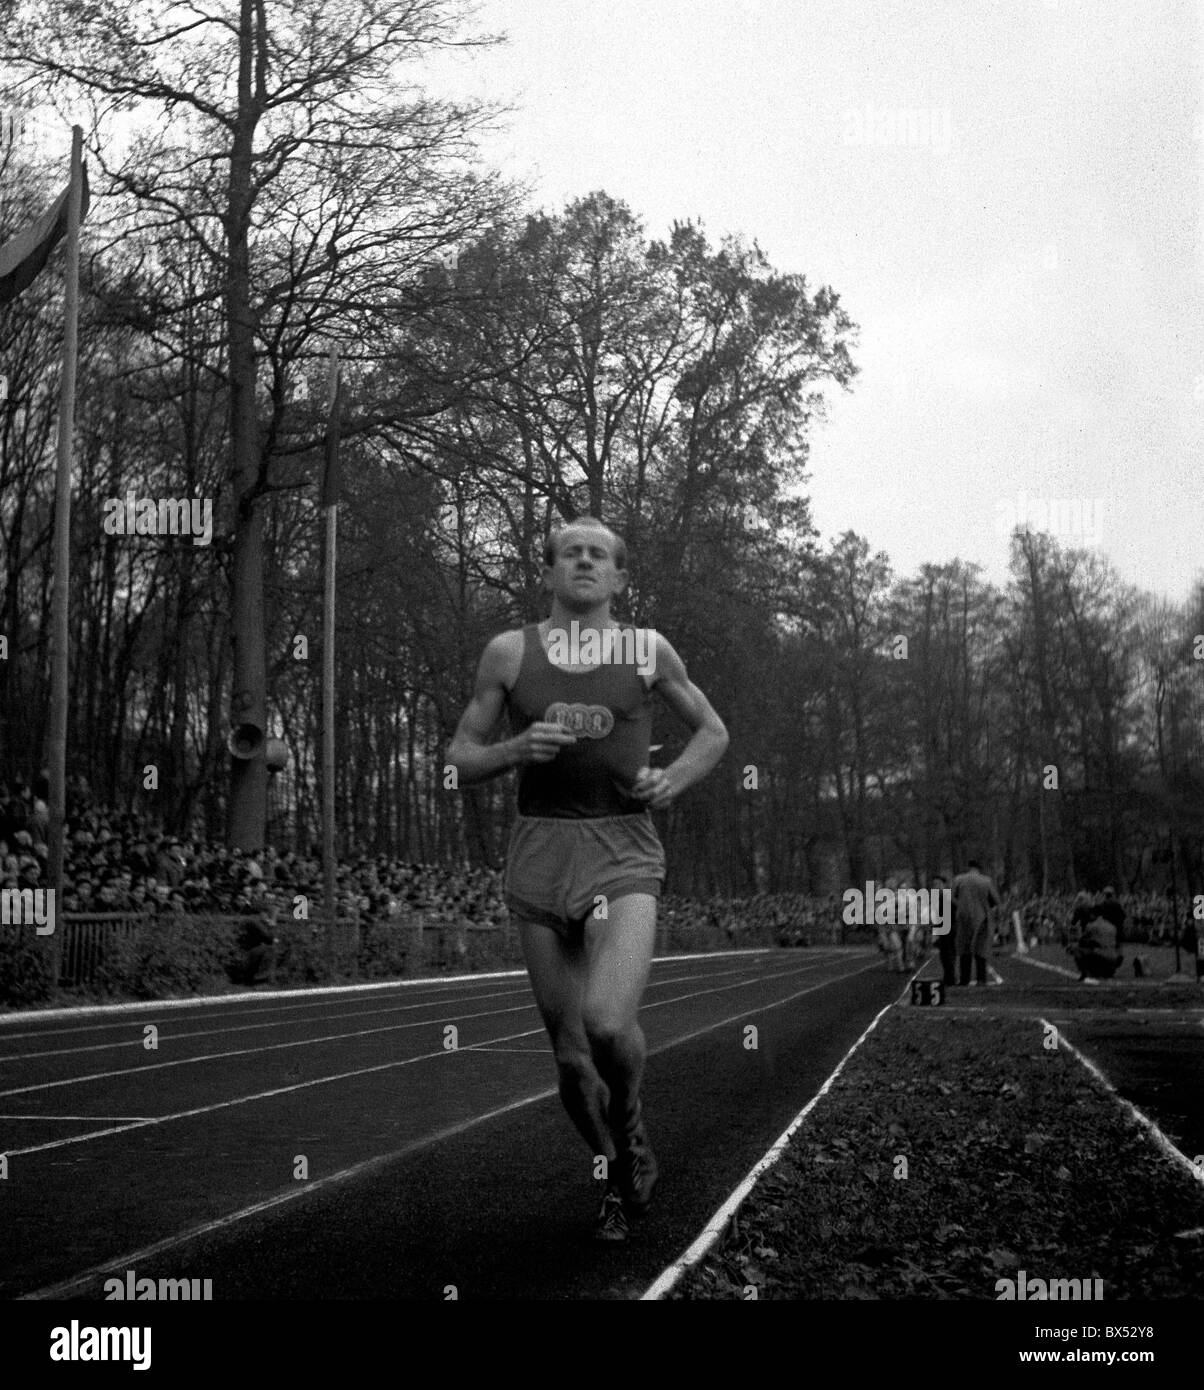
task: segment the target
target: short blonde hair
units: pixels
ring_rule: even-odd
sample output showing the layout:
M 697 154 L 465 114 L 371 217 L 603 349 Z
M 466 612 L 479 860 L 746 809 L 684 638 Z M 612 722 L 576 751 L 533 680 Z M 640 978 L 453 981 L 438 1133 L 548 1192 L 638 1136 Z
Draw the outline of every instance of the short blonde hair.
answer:
M 591 515 L 583 515 L 557 525 L 549 534 L 544 545 L 543 556 L 545 566 L 551 568 L 556 562 L 559 544 L 564 532 L 575 527 L 583 527 L 605 531 L 614 538 L 613 558 L 616 568 L 625 569 L 627 565 L 627 550 L 625 542 L 621 536 L 599 519 Z

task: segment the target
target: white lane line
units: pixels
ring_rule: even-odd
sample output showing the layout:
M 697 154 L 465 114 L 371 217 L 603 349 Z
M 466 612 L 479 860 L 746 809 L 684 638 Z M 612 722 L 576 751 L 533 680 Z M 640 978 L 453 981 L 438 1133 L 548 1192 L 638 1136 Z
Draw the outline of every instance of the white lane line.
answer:
M 829 1090 L 849 1059 L 882 1018 L 897 1001 L 893 1001 L 883 1007 L 843 1056 L 836 1067 L 818 1091 L 794 1118 L 789 1125 L 718 1209 L 699 1236 L 675 1262 L 667 1266 L 641 1297 L 641 1301 L 657 1301 L 673 1288 L 685 1271 L 704 1257 L 717 1242 L 731 1217 L 765 1171 L 775 1164 L 788 1145 L 792 1136 L 818 1102 Z
M 36 1060 L 47 1057 L 77 1055 L 93 1052 L 143 1047 L 143 1037 L 138 1036 L 117 1041 L 0 1055 L 0 1064 L 15 1061 Z M 199 1037 L 221 1037 L 228 1034 L 305 1025 L 313 1021 L 311 1017 L 278 1018 L 262 1022 L 163 1034 L 161 1041 L 175 1041 Z M 416 1003 L 395 1005 L 378 1009 L 359 1009 L 343 1013 L 324 1013 L 320 1020 L 323 1024 L 344 1019 L 359 1019 L 433 1008 L 446 1008 L 455 1001 L 444 999 L 428 999 Z M 738 967 L 731 970 L 673 976 L 649 981 L 649 990 L 685 981 L 722 978 L 743 972 Z M 463 1002 L 475 1003 L 482 1000 L 509 997 L 520 994 L 529 998 L 529 988 L 525 977 L 520 988 L 473 994 Z M 43 1034 L 28 1034 L 26 1038 L 55 1037 L 56 1031 Z M 111 1029 L 120 1028 L 125 1032 L 134 1025 L 126 1024 L 105 1026 Z
M 92 1122 L 112 1123 L 121 1122 L 146 1122 L 154 1117 L 138 1116 L 115 1116 L 93 1115 L 68 1116 L 33 1114 L 10 1114 L 0 1115 L 0 1119 L 5 1121 Z
M 1038 1020 L 1045 1030 L 1053 1029 L 1059 1046 L 1064 1044 L 1093 1077 L 1136 1122 L 1147 1130 L 1156 1145 L 1164 1155 L 1186 1170 L 1196 1182 L 1204 1186 L 1204 1169 L 1196 1164 L 1173 1143 L 1157 1125 L 1135 1105 L 1120 1094 L 1101 1068 L 1074 1045 L 1067 1036 L 1042 1017 Z
M 519 967 L 505 970 L 444 977 L 430 977 L 256 992 L 245 991 L 222 995 L 158 1001 L 132 1001 L 101 1005 L 90 1005 L 43 1010 L 29 1009 L 0 1013 L 0 1027 L 13 1024 L 145 1012 L 166 1009 L 203 1008 L 276 1001 L 284 999 L 312 999 L 317 996 L 368 991 L 468 984 L 504 978 L 525 977 L 526 969 Z M 705 960 L 723 957 L 763 955 L 788 948 L 766 947 L 671 955 L 654 957 L 653 963 Z M 829 950 L 849 948 L 821 947 L 812 949 Z
M 556 1094 L 556 1088 L 549 1088 L 541 1092 L 509 1103 L 484 1114 L 452 1125 L 389 1153 L 374 1156 L 324 1177 L 309 1181 L 302 1189 L 288 1190 L 244 1208 L 171 1235 L 131 1253 L 105 1262 L 58 1284 L 18 1296 L 20 1301 L 37 1301 L 63 1298 L 84 1289 L 96 1279 L 115 1270 L 132 1268 L 170 1250 L 301 1197 L 362 1176 L 431 1145 L 450 1139 L 470 1128 Z
M 214 1054 L 205 1054 L 156 1062 L 137 1067 L 117 1068 L 102 1072 L 61 1078 L 0 1091 L 1 1098 L 124 1076 L 139 1075 L 164 1069 L 313 1046 L 417 1028 L 439 1029 L 440 1023 L 436 1020 L 416 1020 L 357 1031 L 231 1050 Z M 503 1009 L 493 1009 L 476 1014 L 456 1016 L 457 1022 L 507 1013 L 528 1011 L 534 1007 L 533 1001 Z
M 518 1053 L 529 1055 L 538 1056 L 552 1055 L 551 1047 L 539 1048 L 514 1048 L 496 1047 L 485 1045 L 473 1045 L 460 1050 L 467 1051 Z
M 320 1189 L 349 1180 L 449 1138 L 496 1117 L 556 1095 L 558 1088 L 552 1087 L 522 1098 L 414 1141 L 398 1150 L 362 1161 L 298 1188 L 290 1188 L 275 1196 L 164 1238 L 153 1244 L 94 1266 L 80 1274 L 58 1284 L 18 1296 L 23 1300 L 63 1298 L 79 1291 L 100 1275 L 135 1267 L 153 1257 L 210 1233 L 227 1228 L 249 1217 L 309 1195 Z M 721 1027 L 790 1003 L 799 998 L 880 966 L 876 961 L 869 965 L 808 987 L 779 1000 L 761 1004 L 649 1049 L 650 1057 L 694 1040 Z M 494 1041 L 511 1041 L 531 1034 L 517 1034 Z M 405 1063 L 391 1063 L 371 1070 L 382 1070 Z M 454 1057 L 458 1053 L 445 1051 L 435 1056 Z
M 0 1023 L 36 1022 L 45 1017 L 57 1022 L 65 1016 L 73 1019 L 81 1014 L 98 1013 L 120 1016 L 125 1012 L 152 1013 L 157 1009 L 174 1009 L 195 1005 L 202 1012 L 210 1006 L 248 1000 L 260 1007 L 230 1007 L 225 1018 L 270 1014 L 301 1023 L 313 1011 L 329 1009 L 331 1002 L 328 998 L 298 1002 L 276 1003 L 297 991 L 258 992 L 249 994 L 245 993 L 174 1000 L 142 1001 L 35 1012 L 27 1011 L 16 1016 L 0 1014 Z M 129 1020 L 87 1023 L 75 1027 L 33 1028 L 17 1035 L 16 1041 L 73 1036 L 77 1034 L 99 1034 L 130 1028 Z M 331 991 L 371 990 L 406 985 L 436 985 L 435 981 L 422 979 L 412 981 L 392 980 L 357 986 L 330 987 Z M 488 984 L 500 979 L 525 975 L 526 971 L 510 971 L 470 978 Z M 442 983 L 430 991 L 430 997 L 435 1000 Z M 446 988 L 460 989 L 457 983 Z
M 141 1048 L 144 1044 L 141 1035 L 123 1040 L 21 1053 L 0 1055 L 0 1063 L 35 1060 L 49 1057 L 74 1055 L 132 1047 Z M 159 1041 L 177 1041 L 200 1037 L 220 1037 L 229 1034 L 309 1024 L 312 1020 L 308 1018 L 282 1019 L 251 1024 L 244 1024 L 208 1029 L 164 1033 Z M 445 1007 L 448 1001 L 433 999 L 411 1004 L 400 1005 L 379 1009 L 366 1009 L 322 1015 L 322 1023 L 335 1022 L 344 1019 L 360 1019 L 381 1015 L 404 1013 L 419 1009 Z M 507 997 L 526 992 L 525 988 L 518 990 L 506 990 L 474 995 L 471 1001 Z M 140 1025 L 120 1025 L 125 1029 Z
M 441 1049 L 439 1051 L 394 1061 L 313 1080 L 294 1084 L 140 1121 L 91 1132 L 21 1149 L 6 1150 L 6 1155 L 12 1158 L 94 1140 L 154 1125 L 164 1124 L 305 1089 L 309 1087 L 418 1063 L 425 1060 L 454 1057 L 458 1052 Z M 540 1030 L 510 1035 L 514 1037 L 527 1036 Z
M 11 1158 L 107 1137 L 151 1124 L 162 1124 L 234 1106 L 274 1097 L 310 1087 L 348 1079 L 418 1062 L 443 1057 L 456 1056 L 457 1052 L 471 1050 L 466 1048 L 451 1050 L 442 1048 L 438 1051 L 322 1077 L 225 1101 L 221 1101 L 135 1123 L 87 1133 L 7 1152 Z M 743 987 L 749 981 L 741 981 L 734 984 L 707 990 L 696 991 L 669 999 L 649 1003 L 643 1008 L 652 1009 L 716 993 Z M 543 1026 L 530 1030 L 489 1040 L 488 1043 L 508 1042 L 524 1037 L 540 1035 L 544 1032 Z M 770 978 L 773 982 L 808 972 L 807 968 L 792 972 L 782 972 Z M 154 1064 L 134 1071 L 149 1071 L 162 1064 Z M 487 1017 L 496 1013 L 518 1011 L 514 1009 L 491 1012 L 480 1016 Z M 184 1060 L 212 1060 L 210 1057 Z M 243 1055 L 241 1052 L 219 1056 Z M 68 1083 L 44 1083 L 48 1086 Z M 416 1025 L 408 1024 L 397 1027 L 412 1027 Z M 535 1009 L 533 1001 L 527 1008 Z M 751 983 L 765 983 L 762 979 Z M 373 1032 L 389 1030 L 368 1030 Z
M 269 1006 L 279 1000 L 292 998 L 299 993 L 309 996 L 393 987 L 431 986 L 430 996 L 421 1003 L 403 1007 L 416 1008 L 452 1001 L 460 987 L 514 978 L 526 985 L 527 971 L 521 968 L 504 972 L 440 979 L 396 980 L 360 985 L 322 987 L 303 991 L 264 991 L 181 1000 L 147 1001 L 77 1008 L 0 1014 L 0 1024 L 78 1016 L 91 1013 L 120 1014 L 124 1012 L 152 1013 L 159 1008 L 180 1008 L 186 1005 L 207 1006 L 248 999 L 256 1008 L 230 1007 L 228 1018 L 270 1013 L 275 1019 L 263 1024 L 223 1026 L 205 1031 L 217 1033 L 249 1027 L 269 1027 L 291 1022 L 305 1023 L 307 1014 L 330 1007 L 327 998 Z M 72 1028 L 32 1029 L 17 1036 L 22 1041 L 127 1030 L 129 1022 L 97 1022 Z M 766 956 L 774 953 L 773 947 L 654 958 L 653 965 L 671 965 L 683 961 L 706 961 L 721 958 Z M 714 977 L 718 972 L 708 970 L 669 978 L 651 977 L 650 987 L 682 979 Z M 809 956 L 847 954 L 848 948 L 813 948 Z M 473 990 L 462 994 L 466 1001 L 495 996 Z M 372 1010 L 353 1010 L 347 1017 L 371 1014 Z M 762 962 L 749 960 L 749 967 Z
M 1080 976 L 1074 971 L 1055 964 L 1034 959 L 1026 956 L 1022 963 L 1065 976 L 1077 982 Z
M 447 1020 L 454 1019 L 456 1023 L 535 1009 L 534 998 L 527 998 L 523 1004 L 501 1009 L 493 1009 L 473 1014 L 449 1014 L 440 1019 L 424 1019 L 331 1035 L 325 1035 L 226 1051 L 214 1054 L 202 1054 L 150 1063 L 141 1066 L 114 1068 L 98 1073 L 70 1076 L 0 1091 L 0 1098 L 25 1094 L 123 1076 L 138 1075 L 158 1070 L 305 1047 L 314 1046 L 418 1028 L 438 1029 Z M 763 975 L 747 976 L 732 984 L 664 1000 L 649 1001 L 644 1007 L 656 1007 L 688 998 L 759 983 L 767 979 L 782 979 L 824 967 L 825 961 L 790 971 L 779 971 L 768 977 Z

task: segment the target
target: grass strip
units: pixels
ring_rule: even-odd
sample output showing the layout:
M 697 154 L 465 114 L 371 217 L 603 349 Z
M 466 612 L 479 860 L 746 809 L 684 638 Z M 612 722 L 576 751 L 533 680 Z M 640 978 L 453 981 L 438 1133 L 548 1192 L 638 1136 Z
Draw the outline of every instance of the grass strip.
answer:
M 1049 1050 L 1036 1020 L 902 1007 L 886 1016 L 740 1208 L 717 1248 L 685 1275 L 670 1297 L 702 1299 L 997 1299 L 996 1280 L 1016 1277 L 1102 1279 L 1104 1299 L 1198 1299 L 1204 1290 L 1204 1238 L 1183 1233 L 1204 1227 L 1204 1187 L 1168 1158 L 1065 1049 Z

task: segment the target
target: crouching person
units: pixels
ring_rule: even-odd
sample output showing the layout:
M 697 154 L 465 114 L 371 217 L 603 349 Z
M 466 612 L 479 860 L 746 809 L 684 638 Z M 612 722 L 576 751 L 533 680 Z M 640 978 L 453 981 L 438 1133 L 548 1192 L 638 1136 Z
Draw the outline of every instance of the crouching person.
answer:
M 239 946 L 241 954 L 240 968 L 237 972 L 236 981 L 251 986 L 271 982 L 275 937 L 274 932 L 277 914 L 277 905 L 273 902 L 270 906 L 246 918 L 239 934 Z
M 1100 979 L 1110 979 L 1123 962 L 1123 955 L 1117 950 L 1117 931 L 1115 925 L 1103 917 L 1096 917 L 1085 928 L 1074 951 L 1074 956 L 1081 982 L 1093 983 Z

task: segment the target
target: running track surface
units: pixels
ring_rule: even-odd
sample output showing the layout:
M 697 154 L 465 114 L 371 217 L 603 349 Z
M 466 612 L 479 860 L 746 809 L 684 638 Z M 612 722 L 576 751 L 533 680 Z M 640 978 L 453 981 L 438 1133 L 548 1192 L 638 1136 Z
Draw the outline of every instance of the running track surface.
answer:
M 659 959 L 640 1014 L 651 1054 L 644 1087 L 646 1118 L 663 1172 L 657 1201 L 627 1245 L 598 1248 L 586 1238 L 600 1192 L 588 1153 L 558 1104 L 552 1055 L 524 974 L 426 982 L 303 998 L 246 995 L 228 1002 L 40 1021 L 33 1015 L 0 1026 L 0 1152 L 8 1155 L 8 1179 L 0 1182 L 0 1296 L 102 1298 L 104 1279 L 133 1270 L 138 1278 L 211 1278 L 214 1300 L 341 1298 L 444 1299 L 451 1285 L 460 1299 L 635 1298 L 687 1247 L 726 1196 L 816 1091 L 876 1013 L 899 994 L 902 979 L 885 971 L 875 950 L 833 947 Z M 148 1024 L 158 1029 L 156 1050 L 144 1046 Z

